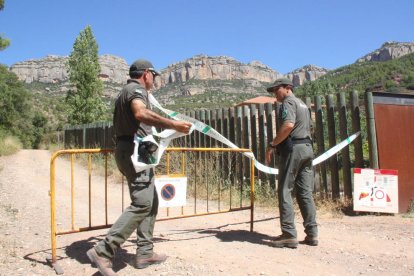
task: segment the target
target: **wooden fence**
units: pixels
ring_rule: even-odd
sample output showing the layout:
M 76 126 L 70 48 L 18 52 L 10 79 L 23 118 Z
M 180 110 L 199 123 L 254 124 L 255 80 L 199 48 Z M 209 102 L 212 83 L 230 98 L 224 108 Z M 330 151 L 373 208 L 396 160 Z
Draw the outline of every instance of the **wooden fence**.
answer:
M 363 168 L 367 166 L 378 169 L 378 160 L 376 150 L 375 128 L 372 104 L 372 93 L 365 93 L 365 104 L 361 104 L 358 93 L 354 92 L 348 95 L 344 93 L 330 94 L 324 97 L 315 95 L 313 104 L 310 98 L 306 98 L 306 102 L 312 115 L 314 123 L 314 150 L 316 157 L 354 133 L 360 131 L 361 135 L 348 147 L 344 148 L 341 152 L 315 167 L 316 177 L 316 184 L 315 191 L 334 199 L 343 198 L 352 198 L 352 167 Z M 259 162 L 264 163 L 267 144 L 274 138 L 277 128 L 277 106 L 270 104 L 262 104 L 209 110 L 201 110 L 188 112 L 185 114 L 203 122 L 212 127 L 235 144 L 241 148 L 250 148 Z M 114 141 L 112 123 L 99 123 L 65 128 L 65 148 L 114 148 Z M 193 147 L 228 147 L 213 139 L 196 131 L 190 135 L 174 140 L 174 146 Z M 242 182 L 250 179 L 247 161 L 241 158 L 232 162 L 223 157 L 220 162 L 231 162 L 230 166 L 223 166 L 223 170 L 232 170 L 222 174 L 232 176 L 232 181 Z M 272 187 L 276 187 L 276 176 L 268 175 L 256 170 L 255 172 L 261 184 L 266 183 Z M 278 157 L 276 156 L 271 165 L 276 166 Z M 363 149 L 368 146 L 369 152 L 365 151 L 365 157 Z M 361 113 L 365 113 L 365 117 L 361 117 Z M 361 125 L 365 126 L 361 131 Z

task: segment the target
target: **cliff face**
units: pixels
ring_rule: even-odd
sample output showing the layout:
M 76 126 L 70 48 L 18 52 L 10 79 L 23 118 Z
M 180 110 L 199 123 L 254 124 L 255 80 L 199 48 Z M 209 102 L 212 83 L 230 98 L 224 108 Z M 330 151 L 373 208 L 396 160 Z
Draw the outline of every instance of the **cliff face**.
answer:
M 392 42 L 387 42 L 383 44 L 380 48 L 358 59 L 357 62 L 376 61 L 385 61 L 398 58 L 403 56 L 414 52 L 414 43 L 412 42 L 396 42 L 390 41 Z
M 17 63 L 11 66 L 10 70 L 18 76 L 19 80 L 28 83 L 36 82 L 49 83 L 58 83 L 66 81 L 68 79 L 68 75 L 66 70 L 65 63 L 68 58 L 59 56 L 50 55 L 45 58 L 37 60 L 30 60 L 22 62 Z
M 264 82 L 271 82 L 282 75 L 258 61 L 254 61 L 247 64 L 244 64 L 232 58 L 224 56 L 212 57 L 204 55 L 198 55 L 181 62 L 179 62 L 171 65 L 161 71 L 161 76 L 157 84 L 157 86 L 161 87 L 171 83 L 184 82 L 194 79 L 197 80 L 229 80 L 240 79 L 245 80 L 249 79 Z
M 184 61 L 173 64 L 160 71 L 161 77 L 156 79 L 155 87 L 160 88 L 170 84 L 187 82 L 191 80 L 242 80 L 252 82 L 257 85 L 261 83 L 271 83 L 277 78 L 285 76 L 258 61 L 253 61 L 247 64 L 244 64 L 230 57 L 223 56 L 213 57 L 202 55 L 198 55 Z M 68 76 L 66 65 L 68 57 L 51 55 L 41 59 L 35 59 L 17 63 L 11 66 L 10 70 L 16 74 L 19 79 L 27 83 L 37 82 L 46 83 L 56 83 L 58 84 L 67 82 Z M 99 57 L 99 61 L 101 68 L 101 72 L 99 76 L 103 81 L 123 85 L 128 78 L 128 71 L 129 67 L 124 59 L 111 55 L 103 55 Z M 290 78 L 296 86 L 302 85 L 304 81 L 311 81 L 316 79 L 325 74 L 329 70 L 312 65 L 308 65 L 287 74 L 286 77 Z
M 35 82 L 48 83 L 65 83 L 68 79 L 68 75 L 66 65 L 68 57 L 50 55 L 42 59 L 30 60 L 17 63 L 11 66 L 10 70 L 16 74 L 20 80 L 29 83 Z M 101 68 L 100 76 L 102 80 L 122 84 L 126 82 L 128 70 L 128 64 L 121 58 L 110 55 L 103 55 L 99 57 L 99 61 Z
M 291 72 L 286 75 L 289 79 L 291 79 L 294 85 L 294 86 L 298 86 L 302 85 L 305 81 L 313 81 L 326 74 L 329 70 L 324 68 L 313 65 L 306 65 Z
M 285 76 L 281 74 L 258 61 L 253 61 L 247 64 L 244 64 L 230 57 L 223 56 L 213 57 L 205 55 L 197 55 L 184 61 L 173 64 L 162 70 L 160 78 L 156 78 L 155 88 L 160 88 L 170 84 L 187 82 L 191 80 L 241 80 L 254 83 L 252 85 L 260 85 L 260 83 L 272 83 L 276 78 Z M 42 59 L 30 60 L 17 63 L 11 66 L 10 70 L 16 74 L 19 79 L 27 83 L 37 82 L 58 84 L 67 82 L 68 78 L 68 74 L 66 68 L 66 63 L 69 57 L 51 55 Z M 99 57 L 99 61 L 101 68 L 100 78 L 105 82 L 123 85 L 127 80 L 129 67 L 124 59 L 111 55 L 103 55 Z M 414 43 L 410 42 L 405 43 L 393 42 L 386 42 L 377 50 L 357 60 L 357 62 L 372 61 L 384 61 L 401 57 L 407 54 L 414 52 Z M 325 74 L 330 70 L 312 65 L 307 65 L 284 75 L 292 80 L 295 86 L 301 85 L 306 81 L 314 81 Z
M 100 76 L 102 80 L 111 82 L 119 84 L 125 84 L 127 79 L 129 78 L 128 71 L 129 73 L 129 66 L 125 60 L 119 57 L 111 55 L 103 55 L 99 57 L 99 61 L 101 68 L 101 72 Z
M 254 61 L 247 64 L 244 64 L 232 58 L 224 56 L 215 57 L 211 57 L 204 55 L 198 55 L 184 61 L 173 64 L 160 71 L 161 75 L 156 81 L 155 87 L 159 88 L 168 84 L 185 82 L 193 79 L 198 80 L 233 80 L 237 79 L 248 80 L 252 80 L 260 82 L 271 82 L 282 75 L 263 64 L 258 61 Z M 50 55 L 42 59 L 32 60 L 17 63 L 11 66 L 10 70 L 16 74 L 21 80 L 27 83 L 37 82 L 48 83 L 65 83 L 68 79 L 68 75 L 66 67 L 67 57 Z M 124 59 L 111 55 L 104 55 L 99 57 L 99 61 L 101 68 L 100 78 L 104 81 L 119 84 L 124 84 L 128 77 L 128 71 L 129 67 Z

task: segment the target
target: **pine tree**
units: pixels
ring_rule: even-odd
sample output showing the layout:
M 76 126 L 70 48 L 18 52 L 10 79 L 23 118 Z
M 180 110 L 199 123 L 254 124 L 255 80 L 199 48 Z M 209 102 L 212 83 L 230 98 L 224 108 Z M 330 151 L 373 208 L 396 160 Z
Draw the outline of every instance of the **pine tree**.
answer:
M 87 26 L 84 30 L 81 31 L 74 44 L 73 49 L 69 57 L 68 64 L 68 68 L 69 78 L 72 88 L 68 93 L 66 100 L 69 111 L 68 122 L 73 125 L 90 123 L 102 120 L 107 109 L 102 99 L 103 84 L 98 76 L 100 72 L 100 66 L 98 60 L 98 45 L 93 35 L 91 27 Z

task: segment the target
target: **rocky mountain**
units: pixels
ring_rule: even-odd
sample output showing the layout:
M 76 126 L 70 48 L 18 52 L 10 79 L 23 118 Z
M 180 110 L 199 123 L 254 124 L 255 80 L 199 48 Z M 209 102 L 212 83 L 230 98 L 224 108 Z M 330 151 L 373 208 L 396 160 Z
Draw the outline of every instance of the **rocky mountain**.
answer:
M 155 87 L 161 91 L 160 96 L 166 102 L 177 96 L 181 97 L 208 94 L 212 97 L 216 94 L 235 94 L 253 97 L 265 93 L 265 87 L 279 77 L 285 76 L 291 79 L 296 87 L 306 82 L 315 80 L 326 74 L 330 70 L 313 65 L 306 65 L 284 75 L 258 61 L 253 61 L 246 64 L 240 62 L 233 58 L 225 56 L 217 56 L 213 57 L 201 54 L 170 65 L 164 69 L 160 70 L 161 76 L 156 79 Z M 17 63 L 11 66 L 10 70 L 16 74 L 19 79 L 30 85 L 44 84 L 37 89 L 41 94 L 43 90 L 53 93 L 64 93 L 69 88 L 66 64 L 68 57 L 51 55 L 41 59 L 35 59 Z M 109 98 L 114 98 L 128 78 L 128 65 L 124 59 L 113 55 L 103 55 L 98 58 L 101 66 L 100 78 L 105 82 L 104 95 Z M 396 58 L 414 52 L 414 43 L 386 42 L 377 50 L 361 58 L 356 62 L 373 61 L 383 61 Z
M 253 61 L 247 64 L 242 63 L 230 57 L 224 56 L 211 57 L 206 55 L 196 55 L 184 61 L 172 64 L 160 71 L 161 76 L 156 81 L 156 87 L 160 89 L 158 97 L 161 103 L 171 102 L 174 97 L 191 96 L 206 94 L 239 94 L 257 95 L 261 93 L 266 93 L 264 88 L 266 85 L 283 75 L 258 61 Z M 212 101 L 218 99 L 205 97 L 204 101 Z
M 182 62 L 180 62 L 170 65 L 161 71 L 161 86 L 172 83 L 188 81 L 192 79 L 203 80 L 222 80 L 245 79 L 252 79 L 263 82 L 270 82 L 282 75 L 262 63 L 258 61 L 253 61 L 247 64 L 244 64 L 230 57 L 224 56 L 212 57 L 205 55 L 197 55 Z
M 287 74 L 286 77 L 292 80 L 294 86 L 298 86 L 302 85 L 305 81 L 313 81 L 324 75 L 331 70 L 313 65 L 306 65 L 293 71 Z
M 391 42 L 386 42 L 378 49 L 358 59 L 356 62 L 361 63 L 359 62 L 374 61 L 385 61 L 398 58 L 403 56 L 414 52 L 414 42 L 399 42 L 389 41 Z
M 20 62 L 15 64 L 10 67 L 10 70 L 16 74 L 20 80 L 26 83 L 40 82 L 41 83 L 51 83 L 56 84 L 65 83 L 68 79 L 68 75 L 66 65 L 69 57 L 63 56 L 50 55 L 41 59 L 36 59 Z M 125 83 L 128 76 L 128 65 L 124 59 L 111 55 L 103 55 L 99 57 L 99 61 L 101 68 L 100 78 L 105 81 L 121 84 Z
M 58 83 L 68 80 L 68 75 L 65 66 L 65 62 L 67 61 L 67 57 L 56 56 L 54 55 L 50 55 L 42 59 L 36 59 L 20 62 L 15 64 L 10 67 L 10 71 L 16 74 L 20 80 L 26 83 L 38 82 L 47 83 Z
M 282 75 L 258 61 L 254 61 L 248 64 L 243 64 L 232 58 L 224 56 L 215 57 L 211 57 L 204 55 L 198 55 L 184 61 L 173 64 L 162 70 L 161 75 L 156 84 L 157 87 L 162 87 L 168 84 L 180 82 L 185 82 L 191 79 L 206 80 L 213 80 L 252 79 L 263 82 L 270 82 Z M 16 74 L 20 79 L 26 83 L 38 82 L 45 83 L 61 83 L 68 80 L 68 74 L 65 65 L 69 57 L 50 55 L 42 59 L 35 59 L 17 63 L 11 66 L 10 70 Z M 128 65 L 124 59 L 111 55 L 101 55 L 99 59 L 101 70 L 100 78 L 105 81 L 115 83 L 124 84 L 128 76 Z
M 156 86 L 158 88 L 174 83 L 184 83 L 190 80 L 247 80 L 256 81 L 256 83 L 270 83 L 279 77 L 285 76 L 258 61 L 253 61 L 247 64 L 242 63 L 230 57 L 224 56 L 213 57 L 205 55 L 197 55 L 184 61 L 169 65 L 169 66 L 161 71 L 161 77 L 157 79 Z M 64 56 L 49 55 L 41 59 L 34 59 L 17 63 L 11 66 L 10 70 L 16 74 L 20 80 L 29 84 L 34 82 L 60 84 L 65 83 L 68 79 L 68 74 L 66 68 L 68 57 Z M 103 81 L 123 85 L 128 77 L 128 65 L 125 60 L 119 57 L 111 55 L 101 55 L 99 58 L 101 69 L 100 77 Z M 326 69 L 312 65 L 308 65 L 287 74 L 287 77 L 291 78 L 296 85 L 301 85 L 305 81 L 310 81 L 316 79 L 328 71 Z

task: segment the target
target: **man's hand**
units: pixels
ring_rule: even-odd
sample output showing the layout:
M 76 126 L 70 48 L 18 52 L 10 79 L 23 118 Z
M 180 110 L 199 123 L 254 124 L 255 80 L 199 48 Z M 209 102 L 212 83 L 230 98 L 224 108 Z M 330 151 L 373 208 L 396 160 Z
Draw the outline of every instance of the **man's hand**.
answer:
M 268 147 L 266 151 L 265 165 L 266 163 L 267 167 L 270 163 L 271 162 L 274 149 L 275 148 L 269 147 Z
M 141 100 L 137 99 L 133 99 L 131 102 L 131 109 L 133 113 L 135 118 L 139 121 L 144 123 L 148 125 L 162 128 L 167 129 L 173 129 L 179 132 L 183 133 L 188 134 L 192 125 L 192 124 L 187 122 L 181 121 L 177 121 L 170 119 L 164 117 L 159 115 L 151 110 L 146 108 L 146 106 Z
M 176 131 L 181 132 L 183 133 L 188 134 L 191 128 L 192 124 L 184 121 L 175 121 L 174 120 L 173 127 Z

